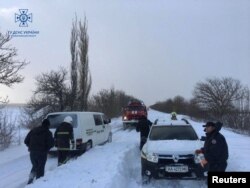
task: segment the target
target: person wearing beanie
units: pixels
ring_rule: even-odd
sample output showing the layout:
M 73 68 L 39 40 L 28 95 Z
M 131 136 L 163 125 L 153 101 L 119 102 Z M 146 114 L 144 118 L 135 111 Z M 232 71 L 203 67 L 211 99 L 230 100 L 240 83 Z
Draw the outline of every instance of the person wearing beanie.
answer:
M 32 164 L 32 168 L 29 177 L 28 184 L 32 183 L 36 177 L 36 179 L 37 179 L 43 176 L 44 176 L 44 171 L 47 158 L 48 151 L 54 146 L 54 141 L 52 133 L 49 130 L 50 123 L 49 120 L 45 119 L 42 122 L 41 126 L 33 128 L 27 135 L 25 138 L 24 142 L 28 148 L 28 149 L 30 153 L 30 159 Z
M 225 171 L 227 166 L 228 152 L 228 146 L 225 137 L 218 131 L 220 131 L 223 124 L 220 122 L 215 122 L 217 123 L 211 122 L 207 122 L 205 126 L 204 124 L 203 127 L 205 127 L 206 137 L 205 144 L 204 142 L 204 147 L 199 150 L 196 150 L 196 153 L 202 153 L 204 154 L 204 158 L 206 158 L 201 161 L 201 166 L 208 170 L 210 172 L 223 172 Z
M 73 128 L 72 123 L 73 125 L 73 120 L 71 116 L 66 116 L 63 121 L 57 128 L 54 135 L 55 143 L 56 148 L 57 146 L 58 160 L 58 166 L 59 166 L 66 163 L 69 160 L 70 144 L 72 145 L 72 149 L 74 149 L 74 139 Z

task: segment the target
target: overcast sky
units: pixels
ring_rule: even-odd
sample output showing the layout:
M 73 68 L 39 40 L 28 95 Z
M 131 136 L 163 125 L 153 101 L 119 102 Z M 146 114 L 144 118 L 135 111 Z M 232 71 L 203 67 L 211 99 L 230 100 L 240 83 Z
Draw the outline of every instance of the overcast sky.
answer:
M 114 87 L 142 100 L 148 105 L 180 95 L 189 100 L 192 96 L 192 92 L 197 82 L 203 81 L 207 78 L 221 77 L 230 77 L 240 80 L 242 84 L 250 87 L 250 1 L 246 0 L 112 0 L 44 0 L 37 1 L 28 0 L 0 0 L 0 32 L 4 33 L 10 30 L 23 30 L 15 21 L 15 13 L 19 13 L 19 9 L 28 9 L 33 15 L 33 20 L 25 30 L 35 30 L 41 32 L 35 37 L 17 37 L 12 39 L 11 44 L 18 49 L 19 59 L 25 59 L 31 63 L 21 72 L 25 77 L 24 82 L 10 88 L 0 85 L 0 96 L 9 96 L 10 102 L 24 103 L 29 100 L 35 88 L 35 76 L 51 70 L 57 70 L 61 66 L 69 68 L 70 62 L 70 51 L 69 46 L 72 21 L 77 13 L 78 18 L 83 19 L 85 14 L 88 21 L 89 47 L 89 62 L 92 79 L 92 87 L 91 94 L 95 94 L 102 89 L 107 89 Z

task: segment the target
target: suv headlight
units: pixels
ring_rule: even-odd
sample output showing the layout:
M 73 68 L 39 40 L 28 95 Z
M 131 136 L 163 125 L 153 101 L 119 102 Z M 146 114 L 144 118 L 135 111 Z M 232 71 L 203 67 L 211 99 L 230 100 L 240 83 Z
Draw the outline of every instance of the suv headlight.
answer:
M 146 152 L 142 149 L 141 153 L 141 157 L 145 159 L 147 159 L 146 154 Z
M 150 153 L 146 154 L 146 156 L 147 160 L 154 163 L 158 163 L 158 155 L 154 153 Z

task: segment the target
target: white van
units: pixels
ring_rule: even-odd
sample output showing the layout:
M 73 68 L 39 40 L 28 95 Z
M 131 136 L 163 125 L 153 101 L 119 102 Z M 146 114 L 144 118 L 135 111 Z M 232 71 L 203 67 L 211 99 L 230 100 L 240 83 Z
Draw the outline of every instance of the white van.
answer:
M 107 119 L 105 115 L 103 113 L 95 112 L 57 112 L 53 113 L 48 113 L 47 118 L 50 122 L 50 130 L 53 134 L 53 136 L 56 129 L 63 121 L 66 116 L 71 116 L 73 120 L 73 125 L 75 144 L 76 148 L 75 146 L 74 152 L 81 153 L 91 148 L 96 145 L 102 144 L 106 142 L 112 142 L 112 136 L 111 127 L 109 124 L 111 119 Z M 52 153 L 57 150 L 56 149 L 55 147 L 51 149 L 51 153 Z

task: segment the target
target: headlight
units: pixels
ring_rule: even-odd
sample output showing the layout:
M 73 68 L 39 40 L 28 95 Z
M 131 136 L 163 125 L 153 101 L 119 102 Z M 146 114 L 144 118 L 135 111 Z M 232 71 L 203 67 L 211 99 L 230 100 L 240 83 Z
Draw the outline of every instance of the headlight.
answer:
M 125 116 L 124 115 L 123 120 L 127 120 L 127 117 Z
M 142 149 L 141 153 L 141 157 L 145 159 L 147 159 L 145 151 Z
M 146 154 L 146 156 L 147 160 L 154 163 L 158 163 L 158 155 L 154 153 L 150 153 Z

